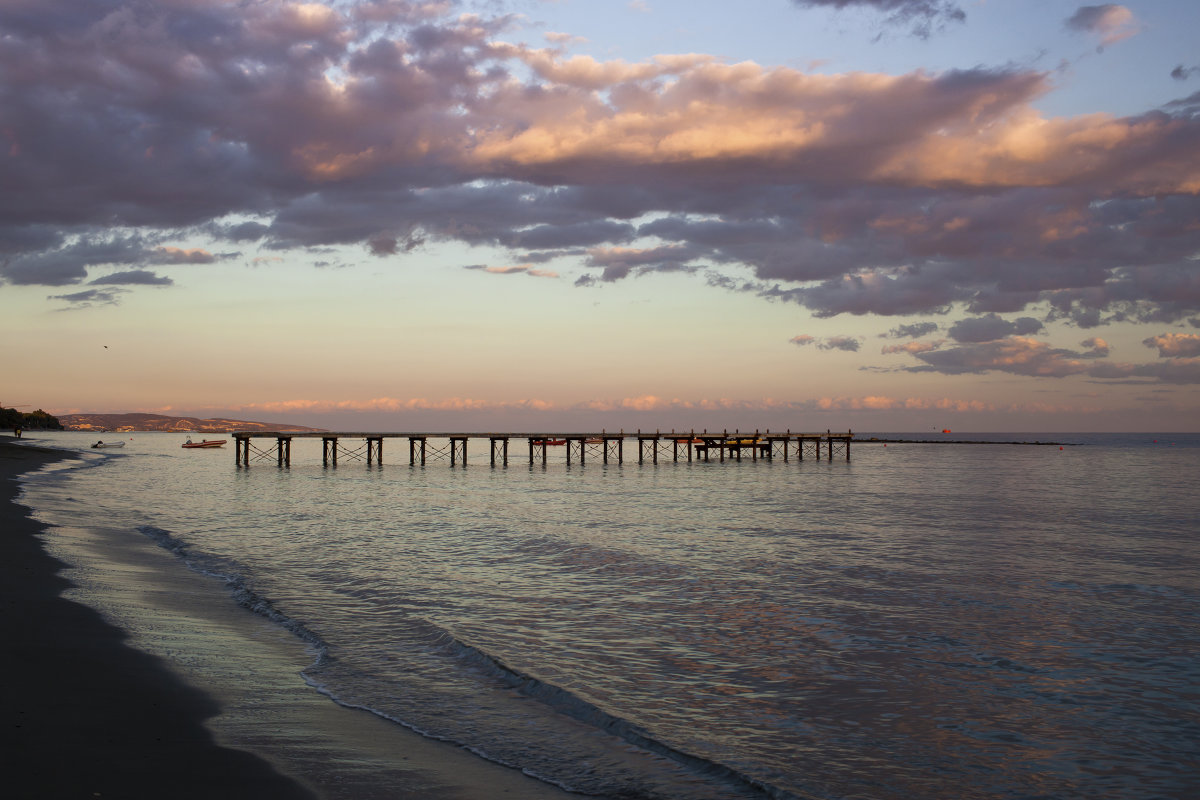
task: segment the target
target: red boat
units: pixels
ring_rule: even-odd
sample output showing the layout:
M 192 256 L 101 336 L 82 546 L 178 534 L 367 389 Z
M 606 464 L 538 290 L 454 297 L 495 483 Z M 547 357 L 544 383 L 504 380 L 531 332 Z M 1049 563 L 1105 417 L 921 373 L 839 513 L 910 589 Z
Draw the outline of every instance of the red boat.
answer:
M 227 440 L 209 440 L 205 439 L 200 442 L 192 442 L 189 436 L 187 441 L 180 446 L 183 448 L 218 448 L 223 446 Z
M 530 443 L 536 446 L 561 446 L 566 444 L 566 439 L 533 439 Z

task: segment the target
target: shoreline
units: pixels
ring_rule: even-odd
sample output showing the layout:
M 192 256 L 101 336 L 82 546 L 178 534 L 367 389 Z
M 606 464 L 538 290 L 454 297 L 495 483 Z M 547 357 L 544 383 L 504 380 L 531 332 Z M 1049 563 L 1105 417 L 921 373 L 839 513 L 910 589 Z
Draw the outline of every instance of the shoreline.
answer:
M 434 741 L 367 712 L 341 707 L 303 682 L 299 673 L 310 661 L 302 643 L 264 618 L 236 605 L 219 582 L 193 572 L 150 541 L 85 527 L 58 530 L 74 552 L 86 553 L 82 569 L 50 554 L 40 537 L 48 531 L 19 502 L 18 476 L 72 455 L 0 436 L 0 618 L 0 631 L 11 655 L 0 669 L 6 725 L 3 745 L 15 770 L 14 785 L 36 786 L 41 797 L 326 798 L 521 798 L 561 800 L 567 792 L 481 758 L 455 745 Z
M 106 622 L 96 611 L 60 596 L 71 585 L 59 574 L 66 565 L 47 554 L 36 536 L 44 530 L 18 501 L 20 487 L 16 477 L 70 456 L 55 451 L 12 442 L 11 436 L 0 438 L 0 549 L 0 634 L 9 653 L 0 669 L 5 725 L 3 747 L 10 764 L 11 785 L 33 787 L 43 797 L 155 797 L 165 793 L 178 797 L 312 798 L 318 796 L 248 753 L 219 746 L 202 722 L 219 711 L 212 699 L 181 682 L 160 660 L 125 645 L 126 633 Z

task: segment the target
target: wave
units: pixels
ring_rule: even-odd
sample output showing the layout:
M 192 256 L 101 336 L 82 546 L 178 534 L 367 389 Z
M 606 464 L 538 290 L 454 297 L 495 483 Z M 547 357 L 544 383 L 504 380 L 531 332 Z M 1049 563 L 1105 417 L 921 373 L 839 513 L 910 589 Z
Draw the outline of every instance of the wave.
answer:
M 658 739 L 635 723 L 606 711 L 568 690 L 511 667 L 496 656 L 455 637 L 449 632 L 430 623 L 426 623 L 436 630 L 443 650 L 459 660 L 484 671 L 510 688 L 553 709 L 557 712 L 618 737 L 630 744 L 670 760 L 700 775 L 735 784 L 776 800 L 795 800 L 795 795 L 747 775 L 725 764 L 688 753 Z
M 217 564 L 216 560 L 201 554 L 193 554 L 187 544 L 167 531 L 152 525 L 137 526 L 138 531 L 152 540 L 159 546 L 181 559 L 188 568 L 200 574 L 220 580 L 226 585 L 235 601 L 241 606 L 265 618 L 294 634 L 312 648 L 316 657 L 315 665 L 323 663 L 328 657 L 328 645 L 321 637 L 307 627 L 278 610 L 269 599 L 258 594 L 250 587 L 239 573 Z
M 563 715 L 669 761 L 696 776 L 735 788 L 739 797 L 747 794 L 779 800 L 796 800 L 796 796 L 720 762 L 691 754 L 663 741 L 631 721 L 603 709 L 568 690 L 513 667 L 495 655 L 455 637 L 452 633 L 427 620 L 411 620 L 411 634 L 431 652 L 492 678 L 500 684 Z M 284 628 L 308 644 L 314 654 L 314 662 L 300 674 L 311 688 L 343 707 L 366 711 L 430 739 L 458 745 L 485 759 L 523 772 L 531 777 L 575 793 L 580 789 L 526 764 L 515 763 L 488 752 L 485 745 L 427 729 L 367 703 L 354 701 L 340 696 L 336 686 L 318 679 L 321 668 L 330 664 L 329 645 L 321 636 L 274 606 L 270 599 L 259 594 L 249 585 L 235 565 L 205 554 L 194 552 L 187 543 L 166 530 L 149 524 L 137 526 L 136 530 L 181 560 L 190 570 L 223 581 L 236 603 Z M 620 795 L 631 797 L 626 788 Z M 659 796 L 654 792 L 643 797 Z

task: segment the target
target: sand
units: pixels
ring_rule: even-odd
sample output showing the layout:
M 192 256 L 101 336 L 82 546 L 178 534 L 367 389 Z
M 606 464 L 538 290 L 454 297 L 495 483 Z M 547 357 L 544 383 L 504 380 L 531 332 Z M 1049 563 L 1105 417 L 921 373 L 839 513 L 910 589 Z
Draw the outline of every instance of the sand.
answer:
M 343 708 L 306 686 L 298 673 L 312 658 L 296 638 L 234 604 L 215 581 L 186 570 L 174 557 L 135 536 L 85 532 L 72 552 L 93 553 L 95 564 L 66 564 L 48 555 L 39 536 L 44 530 L 15 499 L 20 489 L 15 477 L 64 456 L 0 436 L 0 640 L 5 644 L 0 668 L 6 785 L 31 787 L 22 796 L 44 798 L 420 798 L 561 800 L 571 795 L 448 744 L 431 741 L 363 711 Z M 108 569 L 96 588 L 75 587 L 65 576 L 83 569 Z M 121 620 L 136 620 L 137 637 L 118 627 Z

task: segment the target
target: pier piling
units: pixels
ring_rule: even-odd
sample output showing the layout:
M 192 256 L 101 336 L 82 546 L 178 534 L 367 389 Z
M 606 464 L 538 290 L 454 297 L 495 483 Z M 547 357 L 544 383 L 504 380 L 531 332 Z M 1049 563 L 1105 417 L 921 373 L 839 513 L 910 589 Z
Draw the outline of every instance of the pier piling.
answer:
M 727 429 L 711 434 L 705 429 L 698 435 L 693 428 L 678 435 L 674 428 L 666 435 L 658 428 L 652 433 L 638 430 L 633 434 L 601 432 L 597 434 L 579 433 L 377 433 L 233 431 L 236 466 L 248 468 L 252 461 L 274 460 L 279 468 L 291 467 L 293 439 L 321 438 L 322 465 L 337 468 L 340 454 L 349 460 L 364 460 L 368 466 L 383 465 L 384 440 L 388 438 L 407 438 L 409 443 L 409 466 L 425 466 L 429 459 L 448 460 L 451 466 L 468 465 L 468 440 L 485 438 L 489 440 L 489 461 L 491 466 L 508 466 L 510 440 L 524 438 L 527 442 L 529 464 L 548 465 L 550 446 L 565 446 L 566 465 L 585 464 L 588 447 L 598 447 L 603 464 L 624 464 L 624 443 L 626 439 L 637 439 L 639 464 L 659 464 L 661 454 L 676 463 L 683 460 L 708 462 L 743 461 L 743 451 L 749 449 L 750 461 L 773 461 L 778 453 L 786 463 L 790 461 L 790 448 L 794 442 L 796 460 L 802 463 L 809 454 L 819 462 L 824 458 L 831 462 L 841 453 L 849 463 L 853 432 L 794 433 L 789 429 L 783 434 L 755 429 L 753 434 L 741 434 L 739 427 L 731 435 Z M 261 449 L 251 443 L 256 439 L 269 439 L 274 446 Z M 346 438 L 366 443 L 349 449 L 342 444 Z M 711 458 L 715 448 L 717 459 Z

